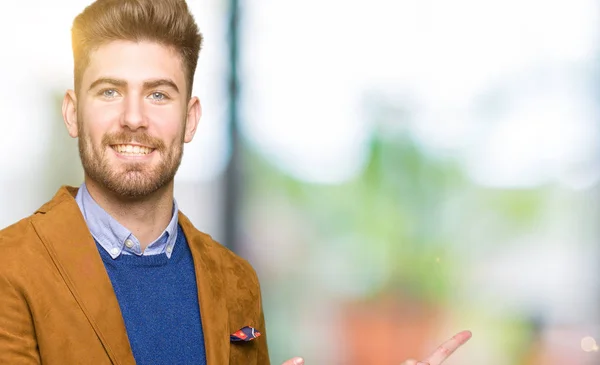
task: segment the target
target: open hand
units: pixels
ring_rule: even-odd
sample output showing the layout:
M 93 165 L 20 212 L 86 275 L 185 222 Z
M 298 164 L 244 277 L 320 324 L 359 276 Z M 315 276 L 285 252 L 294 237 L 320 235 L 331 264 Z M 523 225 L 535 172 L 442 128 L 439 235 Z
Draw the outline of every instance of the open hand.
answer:
M 428 357 L 420 361 L 414 359 L 410 359 L 403 362 L 402 365 L 440 365 L 453 353 L 462 345 L 470 339 L 472 335 L 470 331 L 462 331 L 457 334 L 450 339 L 445 342 L 441 345 Z
M 400 365 L 440 365 L 453 353 L 462 345 L 470 339 L 472 335 L 470 331 L 462 331 L 457 334 L 442 344 L 428 357 L 420 361 L 413 359 L 406 360 Z M 281 365 L 304 365 L 304 359 L 297 357 L 286 361 Z

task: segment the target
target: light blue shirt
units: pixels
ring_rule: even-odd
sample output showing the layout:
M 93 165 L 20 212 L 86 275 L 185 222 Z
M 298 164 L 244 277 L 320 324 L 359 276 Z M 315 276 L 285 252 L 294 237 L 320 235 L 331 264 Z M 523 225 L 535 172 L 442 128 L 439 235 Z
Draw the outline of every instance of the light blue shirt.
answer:
M 178 230 L 178 209 L 176 201 L 174 201 L 172 217 L 168 225 L 161 235 L 154 241 L 148 245 L 146 249 L 142 252 L 139 240 L 128 230 L 96 203 L 89 193 L 84 182 L 79 189 L 75 199 L 81 211 L 91 233 L 93 237 L 106 251 L 114 260 L 122 254 L 142 256 L 154 255 L 165 253 L 168 258 L 170 258 L 177 238 Z

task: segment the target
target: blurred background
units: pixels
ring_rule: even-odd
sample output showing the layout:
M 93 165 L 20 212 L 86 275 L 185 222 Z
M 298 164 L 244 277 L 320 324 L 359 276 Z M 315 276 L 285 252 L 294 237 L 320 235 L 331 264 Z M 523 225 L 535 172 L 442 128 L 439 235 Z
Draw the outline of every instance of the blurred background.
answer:
M 600 364 L 596 339 L 600 340 L 599 232 L 600 134 L 600 3 L 592 0 L 369 0 L 251 0 L 188 0 L 205 37 L 193 91 L 203 100 L 203 119 L 195 140 L 186 146 L 183 163 L 176 178 L 176 197 L 182 211 L 200 228 L 253 263 L 261 280 L 272 364 L 296 355 L 304 356 L 308 364 L 389 365 L 432 352 L 439 343 L 462 329 L 471 329 L 475 337 L 446 364 L 527 365 Z M 71 22 L 90 0 L 28 0 L 14 3 L 0 11 L 0 31 L 4 34 L 0 62 L 0 112 L 0 227 L 30 214 L 64 184 L 79 185 L 83 179 L 76 144 L 66 133 L 59 108 L 65 90 L 72 87 Z

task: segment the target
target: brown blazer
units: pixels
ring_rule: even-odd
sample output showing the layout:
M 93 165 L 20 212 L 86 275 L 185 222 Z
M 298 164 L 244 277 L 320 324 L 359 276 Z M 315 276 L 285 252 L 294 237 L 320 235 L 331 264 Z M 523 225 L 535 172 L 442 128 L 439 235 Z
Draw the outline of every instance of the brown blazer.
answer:
M 77 189 L 63 186 L 51 201 L 45 204 L 32 215 L 0 231 L 0 364 L 18 365 L 25 364 L 64 365 L 87 364 L 100 365 L 109 364 L 130 365 L 135 364 L 118 302 L 94 241 L 74 199 Z M 263 313 L 258 279 L 250 264 L 197 230 L 183 214 L 179 213 L 179 222 L 185 234 L 194 260 L 208 365 L 240 364 L 269 365 Z M 263 334 L 253 341 L 232 343 L 229 338 L 230 334 L 245 326 L 252 326 Z

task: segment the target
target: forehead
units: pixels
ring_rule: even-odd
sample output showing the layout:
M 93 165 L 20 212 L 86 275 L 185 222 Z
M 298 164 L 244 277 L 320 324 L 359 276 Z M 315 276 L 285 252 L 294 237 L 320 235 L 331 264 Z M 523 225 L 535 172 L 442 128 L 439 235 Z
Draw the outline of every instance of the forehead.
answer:
M 181 57 L 174 49 L 154 42 L 135 42 L 118 40 L 107 43 L 92 51 L 89 55 L 89 62 L 82 76 L 82 86 L 88 85 L 98 78 L 103 77 L 110 77 L 124 80 L 131 84 L 142 84 L 145 80 L 161 78 L 168 78 L 173 80 L 182 91 L 185 86 L 185 74 Z

